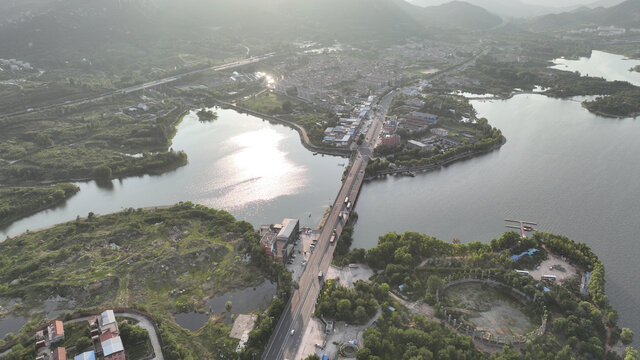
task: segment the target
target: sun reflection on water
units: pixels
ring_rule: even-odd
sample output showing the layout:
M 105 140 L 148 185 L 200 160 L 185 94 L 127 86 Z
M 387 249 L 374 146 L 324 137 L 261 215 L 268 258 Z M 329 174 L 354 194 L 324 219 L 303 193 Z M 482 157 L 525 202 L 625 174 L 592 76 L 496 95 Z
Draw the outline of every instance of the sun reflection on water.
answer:
M 215 199 L 211 199 L 215 206 L 223 208 L 235 208 L 244 206 L 250 203 L 268 201 L 281 196 L 297 194 L 308 182 L 304 166 L 295 164 L 287 157 L 287 153 L 280 149 L 280 144 L 285 136 L 267 127 L 246 133 L 228 139 L 221 146 L 234 151 L 213 164 L 217 174 L 210 184 L 217 195 Z

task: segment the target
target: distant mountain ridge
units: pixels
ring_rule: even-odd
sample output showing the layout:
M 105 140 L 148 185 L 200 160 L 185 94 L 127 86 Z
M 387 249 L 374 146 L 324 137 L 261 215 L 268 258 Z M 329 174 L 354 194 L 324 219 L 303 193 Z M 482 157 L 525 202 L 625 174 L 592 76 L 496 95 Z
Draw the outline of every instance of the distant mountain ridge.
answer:
M 605 7 L 609 7 L 617 5 L 624 0 L 599 0 L 593 3 L 581 5 L 554 7 L 544 6 L 531 4 L 518 0 L 465 0 L 470 4 L 481 7 L 497 15 L 508 18 L 529 18 L 546 15 L 572 11 L 582 7 L 588 8 Z M 437 6 L 448 2 L 451 0 L 405 0 L 411 3 L 422 7 Z
M 409 4 L 405 2 L 403 6 L 410 15 L 428 29 L 447 29 L 470 30 L 486 30 L 501 24 L 503 20 L 498 16 L 491 13 L 483 8 L 464 1 L 452 1 L 441 5 L 425 7 L 421 7 Z
M 627 28 L 640 28 L 640 0 L 627 0 L 615 6 L 606 8 L 600 7 L 593 9 L 584 8 L 571 12 L 543 16 L 532 20 L 529 24 L 532 29 L 550 31 L 572 29 L 591 26 L 613 26 Z

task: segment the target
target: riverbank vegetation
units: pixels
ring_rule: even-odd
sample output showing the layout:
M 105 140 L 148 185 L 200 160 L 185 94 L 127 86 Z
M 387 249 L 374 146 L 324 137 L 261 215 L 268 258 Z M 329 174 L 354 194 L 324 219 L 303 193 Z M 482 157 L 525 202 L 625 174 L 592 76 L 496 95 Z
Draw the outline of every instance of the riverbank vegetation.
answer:
M 428 129 L 417 131 L 407 131 L 400 128 L 397 133 L 401 136 L 401 145 L 393 148 L 378 146 L 373 154 L 379 158 L 367 164 L 366 172 L 367 176 L 375 176 L 378 172 L 397 167 L 407 169 L 432 165 L 444 164 L 462 158 L 489 151 L 502 145 L 506 141 L 500 130 L 491 126 L 485 118 L 481 118 L 472 123 L 467 123 L 451 120 L 442 120 L 438 126 L 444 128 L 448 132 L 447 136 L 440 136 L 432 135 Z M 422 149 L 408 145 L 408 140 L 418 140 L 426 143 L 435 142 L 427 148 Z
M 604 291 L 604 267 L 595 254 L 584 244 L 578 243 L 563 236 L 538 232 L 529 238 L 523 239 L 516 232 L 508 232 L 488 243 L 452 244 L 429 236 L 408 232 L 403 234 L 389 233 L 380 237 L 377 246 L 367 251 L 355 249 L 351 252 L 364 253 L 364 262 L 378 273 L 371 279 L 378 285 L 386 285 L 400 296 L 408 300 L 433 306 L 436 316 L 442 318 L 447 301 L 437 302 L 437 295 L 448 281 L 464 278 L 484 276 L 517 290 L 530 299 L 527 311 L 536 317 L 548 316 L 548 325 L 545 333 L 528 342 L 520 350 L 506 346 L 502 353 L 492 356 L 481 353 L 474 349 L 470 338 L 446 329 L 399 307 L 392 311 L 382 306 L 383 313 L 376 325 L 365 332 L 365 347 L 359 351 L 358 358 L 367 360 L 401 358 L 409 351 L 411 356 L 419 353 L 440 359 L 459 358 L 466 351 L 468 357 L 480 359 L 550 359 L 593 358 L 622 359 L 625 355 L 613 350 L 629 342 L 633 334 L 617 326 L 617 313 L 611 306 Z M 535 269 L 550 254 L 564 258 L 577 268 L 578 274 L 561 282 L 542 281 L 515 273 L 515 269 Z M 515 261 L 510 257 L 531 249 L 539 249 L 532 262 L 527 255 Z M 580 278 L 587 272 L 591 273 L 586 292 L 581 290 Z M 405 332 L 411 332 L 411 347 L 406 341 Z M 463 341 L 462 345 L 457 343 L 447 347 L 449 341 Z M 467 315 L 454 313 L 462 322 Z M 439 339 L 435 341 L 416 340 L 420 339 Z M 390 332 L 396 335 L 382 337 Z
M 91 213 L 86 219 L 79 219 L 38 232 L 29 232 L 0 244 L 0 250 L 4 255 L 0 260 L 0 299 L 20 299 L 18 303 L 8 309 L 10 315 L 21 315 L 27 317 L 48 298 L 58 296 L 74 303 L 69 313 L 86 309 L 117 307 L 134 307 L 149 312 L 156 318 L 162 339 L 166 359 L 194 359 L 207 358 L 220 353 L 233 356 L 237 342 L 228 337 L 230 329 L 215 316 L 196 332 L 185 330 L 176 324 L 172 314 L 193 311 L 205 312 L 205 299 L 214 295 L 222 295 L 228 291 L 257 285 L 267 279 L 278 281 L 278 295 L 280 303 L 285 302 L 292 286 L 291 276 L 281 264 L 267 258 L 259 244 L 259 236 L 248 222 L 236 221 L 229 213 L 186 202 L 165 209 L 145 210 L 130 209 L 117 213 L 98 217 Z M 259 322 L 257 326 L 268 340 L 271 328 Z M 276 319 L 281 310 L 277 304 L 271 313 Z M 18 336 L 25 334 L 29 328 L 24 328 Z M 38 318 L 36 324 L 43 322 L 44 318 Z
M 587 101 L 583 102 L 583 106 L 592 112 L 603 116 L 624 117 L 635 116 L 640 113 L 640 88 L 637 89 L 622 91 L 609 96 L 601 96 L 591 101 Z
M 239 105 L 263 114 L 275 116 L 302 126 L 306 132 L 312 145 L 319 147 L 332 147 L 323 142 L 324 132 L 325 128 L 338 125 L 338 117 L 334 114 L 325 110 L 316 108 L 312 105 L 288 96 L 281 95 L 269 92 L 266 92 L 259 95 L 243 101 Z
M 92 103 L 66 106 L 53 110 L 0 119 L 3 130 L 0 136 L 0 149 L 3 159 L 0 163 L 0 183 L 15 189 L 15 185 L 28 186 L 43 182 L 56 182 L 76 180 L 108 180 L 113 178 L 149 174 L 157 174 L 172 170 L 187 163 L 186 153 L 173 151 L 170 147 L 177 125 L 186 111 L 186 107 L 178 100 L 150 91 L 145 96 L 131 95 L 119 95 Z M 29 202 L 29 206 L 20 211 L 12 211 L 9 222 L 33 212 L 56 205 L 74 193 L 67 190 L 63 198 L 60 193 L 51 194 L 43 187 L 36 191 L 30 191 L 29 198 L 18 203 Z
M 382 285 L 360 281 L 356 282 L 353 288 L 340 286 L 337 280 L 327 280 L 324 284 L 318 300 L 314 316 L 328 320 L 344 321 L 350 323 L 364 324 L 375 315 L 378 310 L 379 303 L 387 300 L 389 288 L 387 285 Z
M 479 94 L 489 93 L 502 97 L 508 97 L 515 93 L 533 91 L 536 86 L 540 86 L 545 89 L 542 93 L 551 97 L 566 98 L 575 96 L 598 95 L 603 97 L 595 101 L 587 101 L 583 103 L 588 110 L 596 114 L 619 117 L 628 117 L 638 113 L 637 106 L 640 88 L 624 81 L 608 81 L 602 78 L 584 76 L 577 72 L 570 72 L 549 68 L 553 65 L 550 60 L 557 56 L 559 50 L 551 52 L 533 52 L 523 48 L 520 55 L 513 59 L 508 60 L 497 55 L 488 55 L 478 58 L 475 65 L 464 72 L 465 79 L 462 84 L 457 84 L 454 88 L 441 81 L 438 86 L 453 90 L 463 90 Z M 570 54 L 559 53 L 563 56 L 569 56 Z
M 0 187 L 0 226 L 4 226 L 16 220 L 42 210 L 62 204 L 69 198 L 79 191 L 78 187 L 72 184 L 66 183 L 60 183 L 55 185 L 45 186 L 17 187 Z

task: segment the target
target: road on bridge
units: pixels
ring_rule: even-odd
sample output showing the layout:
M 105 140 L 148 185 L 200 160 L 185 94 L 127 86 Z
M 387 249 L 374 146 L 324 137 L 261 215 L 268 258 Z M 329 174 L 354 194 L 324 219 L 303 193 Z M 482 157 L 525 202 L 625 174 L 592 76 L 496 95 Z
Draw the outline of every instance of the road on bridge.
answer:
M 388 94 L 380 101 L 377 113 L 373 116 L 372 123 L 365 137 L 363 144 L 358 149 L 347 176 L 331 208 L 324 226 L 321 231 L 315 250 L 308 261 L 306 268 L 299 281 L 299 288 L 294 292 L 286 306 L 263 354 L 262 359 L 267 360 L 294 359 L 304 332 L 311 320 L 322 285 L 319 273 L 326 274 L 331 263 L 335 247 L 329 240 L 335 229 L 338 238 L 341 233 L 344 223 L 340 216 L 340 212 L 346 210 L 346 197 L 354 206 L 365 175 L 365 169 L 379 136 L 384 119 L 396 91 L 394 90 Z

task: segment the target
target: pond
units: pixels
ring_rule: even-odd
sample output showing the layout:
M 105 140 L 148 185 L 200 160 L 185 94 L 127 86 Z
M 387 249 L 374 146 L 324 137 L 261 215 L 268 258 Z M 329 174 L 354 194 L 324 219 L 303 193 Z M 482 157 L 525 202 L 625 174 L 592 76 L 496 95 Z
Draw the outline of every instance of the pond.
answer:
M 189 313 L 180 313 L 175 315 L 176 322 L 182 327 L 191 331 L 197 331 L 205 324 L 211 315 L 216 314 L 224 314 L 224 324 L 230 324 L 233 322 L 232 315 L 247 314 L 267 307 L 276 294 L 277 284 L 269 281 L 266 281 L 257 286 L 229 292 L 223 295 L 214 297 L 210 299 L 206 302 L 205 307 L 210 314 L 193 312 Z M 227 301 L 231 301 L 232 305 L 231 311 L 227 311 L 225 307 Z

